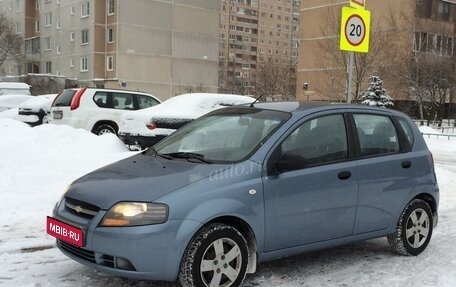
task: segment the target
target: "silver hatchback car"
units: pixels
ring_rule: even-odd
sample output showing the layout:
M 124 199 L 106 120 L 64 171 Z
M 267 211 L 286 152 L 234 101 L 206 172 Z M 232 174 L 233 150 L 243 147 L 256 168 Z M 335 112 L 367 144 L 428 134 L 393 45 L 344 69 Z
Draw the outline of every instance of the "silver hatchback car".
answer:
M 221 109 L 208 114 L 188 124 L 147 151 L 97 170 L 75 181 L 56 205 L 52 217 L 47 218 L 47 232 L 57 238 L 57 245 L 63 253 L 81 263 L 101 271 L 126 277 L 173 281 L 179 279 L 182 286 L 239 286 L 247 273 L 254 273 L 258 263 L 304 252 L 379 237 L 387 237 L 392 249 L 403 255 L 418 255 L 427 247 L 436 224 L 439 194 L 432 157 L 418 129 L 407 116 L 397 111 L 353 105 L 339 105 L 288 102 L 284 103 L 265 103 Z

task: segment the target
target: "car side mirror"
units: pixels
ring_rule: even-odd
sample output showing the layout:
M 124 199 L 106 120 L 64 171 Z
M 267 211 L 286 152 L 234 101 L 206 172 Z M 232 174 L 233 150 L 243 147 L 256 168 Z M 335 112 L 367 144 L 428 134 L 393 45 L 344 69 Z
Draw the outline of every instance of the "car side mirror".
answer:
M 298 155 L 290 153 L 285 153 L 282 157 L 275 161 L 274 164 L 270 165 L 268 172 L 269 175 L 277 175 L 284 172 L 302 169 L 306 167 L 306 160 L 302 157 Z

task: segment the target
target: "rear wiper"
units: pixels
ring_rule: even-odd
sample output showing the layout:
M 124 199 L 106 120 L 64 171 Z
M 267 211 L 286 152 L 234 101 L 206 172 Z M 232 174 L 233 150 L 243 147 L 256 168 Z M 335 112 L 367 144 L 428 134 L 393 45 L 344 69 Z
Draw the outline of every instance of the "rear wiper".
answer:
M 172 156 L 164 154 L 159 153 L 152 147 L 148 149 L 144 151 L 143 150 L 143 154 L 149 155 L 151 154 L 156 157 L 157 156 L 170 160 L 173 160 L 174 158 Z
M 195 159 L 208 164 L 212 163 L 211 161 L 204 158 L 204 155 L 196 153 L 188 152 L 177 152 L 173 153 L 169 153 L 164 155 L 169 156 L 175 158 L 180 158 L 189 160 L 190 159 Z

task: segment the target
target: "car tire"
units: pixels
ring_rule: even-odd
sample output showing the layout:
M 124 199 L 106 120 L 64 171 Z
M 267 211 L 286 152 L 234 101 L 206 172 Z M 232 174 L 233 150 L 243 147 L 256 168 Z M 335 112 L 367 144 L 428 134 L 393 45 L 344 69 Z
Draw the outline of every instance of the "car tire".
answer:
M 93 133 L 97 135 L 101 135 L 105 134 L 110 133 L 117 135 L 117 131 L 116 130 L 112 125 L 108 124 L 101 124 L 99 125 L 98 125 L 94 128 Z
M 240 285 L 245 278 L 248 261 L 248 252 L 247 243 L 243 235 L 234 227 L 228 225 L 217 223 L 204 226 L 191 240 L 184 254 L 181 264 L 179 275 L 180 282 L 183 287 L 218 286 L 236 287 Z
M 422 252 L 423 252 L 429 243 L 431 238 L 433 229 L 432 212 L 430 206 L 424 201 L 419 199 L 415 199 L 407 204 L 401 215 L 396 228 L 396 232 L 387 237 L 389 243 L 392 249 L 396 252 L 403 255 L 410 256 L 408 255 L 416 256 Z

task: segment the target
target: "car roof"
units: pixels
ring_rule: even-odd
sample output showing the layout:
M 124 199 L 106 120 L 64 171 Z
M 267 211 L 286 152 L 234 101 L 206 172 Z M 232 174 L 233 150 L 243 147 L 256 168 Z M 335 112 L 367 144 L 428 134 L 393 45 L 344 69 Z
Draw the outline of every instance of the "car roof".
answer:
M 396 114 L 403 114 L 399 112 L 391 109 L 367 106 L 358 104 L 334 103 L 329 102 L 307 101 L 289 101 L 287 102 L 259 102 L 254 104 L 254 107 L 257 108 L 287 112 L 292 113 L 298 113 L 312 110 L 314 112 L 331 110 L 344 109 L 357 109 L 365 111 L 390 112 Z
M 0 82 L 0 88 L 13 89 L 28 89 L 31 87 L 28 84 L 20 82 Z

